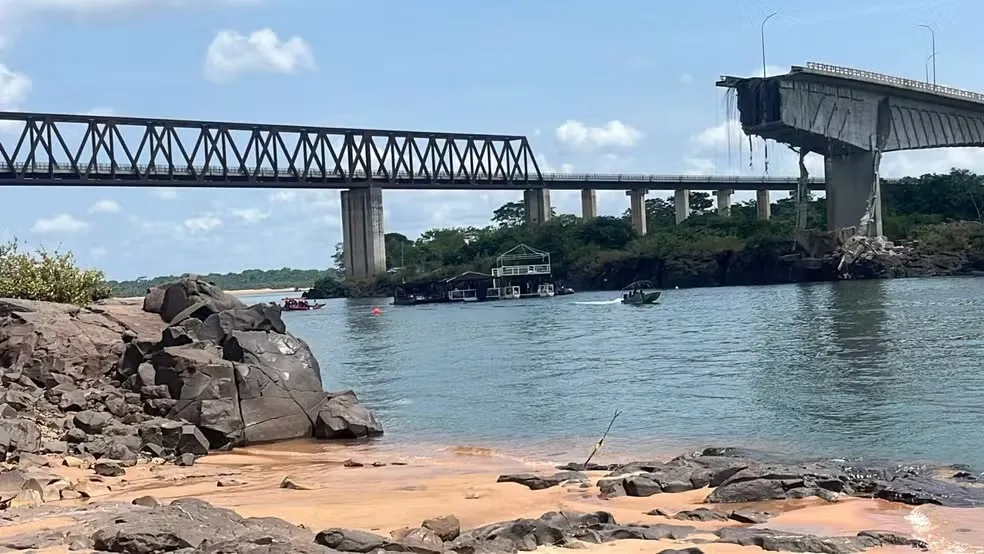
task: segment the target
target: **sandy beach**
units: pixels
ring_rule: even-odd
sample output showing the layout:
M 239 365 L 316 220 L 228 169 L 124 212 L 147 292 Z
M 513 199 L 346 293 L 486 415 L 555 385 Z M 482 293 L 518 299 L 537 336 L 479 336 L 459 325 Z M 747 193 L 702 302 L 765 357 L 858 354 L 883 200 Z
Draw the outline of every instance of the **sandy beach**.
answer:
M 333 527 L 360 529 L 385 535 L 402 528 L 419 526 L 423 519 L 449 514 L 457 516 L 463 529 L 523 517 L 537 517 L 546 512 L 564 510 L 588 512 L 609 511 L 619 523 L 683 523 L 664 516 L 645 515 L 656 507 L 670 513 L 701 507 L 709 489 L 639 498 L 600 499 L 597 486 L 586 488 L 561 486 L 535 491 L 513 483 L 495 483 L 498 475 L 507 472 L 552 472 L 549 463 L 515 460 L 481 448 L 448 448 L 427 457 L 411 456 L 369 446 L 342 446 L 301 441 L 238 450 L 203 457 L 192 468 L 143 462 L 127 470 L 122 478 L 102 478 L 92 484 L 93 502 L 128 502 L 148 494 L 162 502 L 194 496 L 247 517 L 275 516 L 316 531 Z M 933 552 L 954 553 L 984 552 L 984 514 L 981 510 L 916 508 L 889 502 L 849 498 L 833 503 L 814 498 L 752 505 L 727 505 L 727 509 L 751 508 L 780 514 L 760 527 L 826 536 L 854 535 L 861 530 L 882 529 L 925 540 Z M 713 539 L 712 530 L 737 522 L 685 522 L 706 531 L 678 541 L 623 540 L 600 545 L 585 544 L 587 550 L 630 554 L 698 546 L 708 554 L 762 552 L 759 548 L 720 544 L 700 544 L 700 539 Z M 74 525 L 71 516 L 24 513 L 13 525 L 0 525 L 0 538 L 32 531 L 65 529 Z M 50 470 L 75 483 L 92 478 L 92 470 L 64 467 L 56 457 Z M 884 547 L 866 552 L 913 552 L 912 547 Z M 282 481 L 288 476 L 305 490 L 281 488 Z M 594 482 L 605 472 L 587 472 Z

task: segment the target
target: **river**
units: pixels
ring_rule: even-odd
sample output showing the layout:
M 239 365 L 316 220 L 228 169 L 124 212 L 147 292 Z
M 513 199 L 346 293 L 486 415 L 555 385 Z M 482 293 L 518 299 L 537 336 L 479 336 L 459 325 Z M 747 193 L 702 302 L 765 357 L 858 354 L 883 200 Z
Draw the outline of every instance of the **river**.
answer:
M 309 342 L 320 362 L 326 389 L 352 388 L 376 413 L 387 431 L 382 441 L 395 446 L 463 445 L 495 448 L 539 457 L 586 453 L 606 428 L 615 410 L 622 410 L 605 445 L 610 456 L 635 457 L 711 445 L 751 446 L 805 456 L 858 456 L 889 461 L 963 463 L 984 469 L 984 279 L 933 278 L 758 287 L 709 288 L 665 291 L 659 305 L 647 307 L 622 306 L 613 292 L 585 293 L 565 297 L 470 304 L 400 307 L 381 299 L 331 300 L 321 311 L 284 313 L 290 331 Z

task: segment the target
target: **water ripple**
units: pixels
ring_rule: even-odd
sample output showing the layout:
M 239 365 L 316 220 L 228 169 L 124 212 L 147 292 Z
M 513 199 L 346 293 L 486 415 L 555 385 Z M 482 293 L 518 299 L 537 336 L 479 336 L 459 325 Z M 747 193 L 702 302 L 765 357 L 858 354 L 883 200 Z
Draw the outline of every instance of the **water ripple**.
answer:
M 603 430 L 614 409 L 624 410 L 610 441 L 621 446 L 721 442 L 778 446 L 817 455 L 856 455 L 903 460 L 928 460 L 984 466 L 984 403 L 984 373 L 983 279 L 927 279 L 747 288 L 668 290 L 657 307 L 642 308 L 596 303 L 610 301 L 613 293 L 579 294 L 576 301 L 562 298 L 467 305 L 393 307 L 380 300 L 338 300 L 317 312 L 284 314 L 291 331 L 309 342 L 320 360 L 327 388 L 352 388 L 377 412 L 389 431 L 385 440 L 405 443 L 439 441 L 519 448 L 560 440 L 582 440 L 587 449 Z M 382 316 L 372 316 L 372 306 L 383 306 Z

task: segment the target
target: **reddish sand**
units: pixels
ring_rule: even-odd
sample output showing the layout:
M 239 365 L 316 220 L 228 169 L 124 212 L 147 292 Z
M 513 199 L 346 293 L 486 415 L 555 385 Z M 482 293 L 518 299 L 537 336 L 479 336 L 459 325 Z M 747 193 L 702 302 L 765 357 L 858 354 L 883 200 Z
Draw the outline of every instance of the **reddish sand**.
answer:
M 698 507 L 709 490 L 635 498 L 598 499 L 598 488 L 557 487 L 535 492 L 517 484 L 496 484 L 496 477 L 502 472 L 552 472 L 548 464 L 510 459 L 481 448 L 452 448 L 428 458 L 411 458 L 376 448 L 290 443 L 267 447 L 257 447 L 207 456 L 190 468 L 144 464 L 128 469 L 125 478 L 106 480 L 113 490 L 92 491 L 99 495 L 94 501 L 128 501 L 147 494 L 164 501 L 182 497 L 197 497 L 247 516 L 274 516 L 318 530 L 329 527 L 353 527 L 384 533 L 403 527 L 418 525 L 423 519 L 444 514 L 455 514 L 465 528 L 522 517 L 535 517 L 550 510 L 609 511 L 621 522 L 681 523 L 644 513 L 657 507 L 671 512 Z M 753 506 L 782 514 L 763 525 L 775 529 L 826 535 L 852 535 L 864 529 L 890 530 L 929 541 L 934 552 L 958 554 L 984 551 L 984 511 L 919 508 L 871 500 L 845 499 L 833 504 L 813 499 Z M 588 545 L 589 549 L 615 553 L 655 552 L 692 545 L 686 541 L 620 541 L 605 545 Z M 70 518 L 61 517 L 0 527 L 0 536 L 8 536 L 32 529 L 71 526 Z M 707 553 L 762 552 L 759 548 L 704 544 L 699 546 Z M 84 479 L 90 471 L 56 466 L 55 470 L 71 480 Z M 282 489 L 279 485 L 287 475 L 312 490 Z M 885 548 L 868 552 L 912 552 L 911 548 Z M 217 485 L 219 481 L 233 479 L 246 484 L 226 487 Z M 367 464 L 363 467 L 344 467 L 343 462 L 350 459 Z M 697 528 L 712 530 L 722 524 L 696 523 Z M 371 467 L 373 462 L 388 463 L 382 467 Z M 590 473 L 595 480 L 603 473 Z

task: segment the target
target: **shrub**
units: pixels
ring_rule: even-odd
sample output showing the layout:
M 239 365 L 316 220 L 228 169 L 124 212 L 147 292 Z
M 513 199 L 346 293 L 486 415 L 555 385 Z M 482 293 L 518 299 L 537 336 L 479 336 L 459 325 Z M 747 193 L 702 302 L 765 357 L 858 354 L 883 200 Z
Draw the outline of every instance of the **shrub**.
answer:
M 84 269 L 77 266 L 73 254 L 69 252 L 62 253 L 56 250 L 51 253 L 41 247 L 33 254 L 23 250 L 18 242 L 14 240 L 5 244 L 0 244 L 0 297 L 14 298 L 84 305 L 110 296 L 110 289 L 106 282 L 102 271 L 93 269 Z

